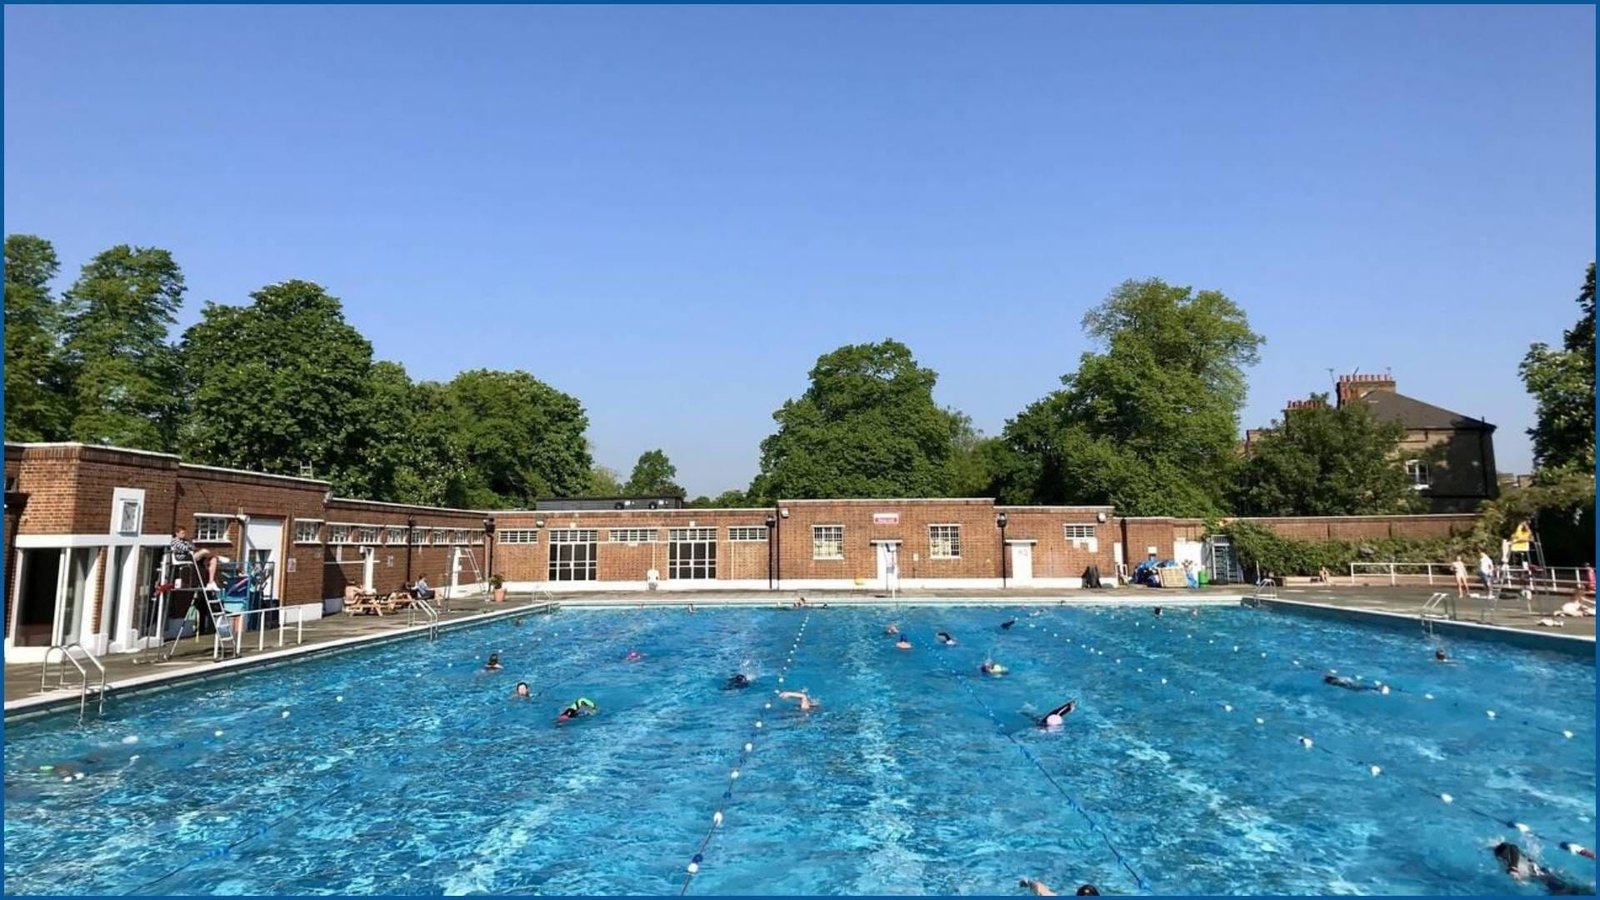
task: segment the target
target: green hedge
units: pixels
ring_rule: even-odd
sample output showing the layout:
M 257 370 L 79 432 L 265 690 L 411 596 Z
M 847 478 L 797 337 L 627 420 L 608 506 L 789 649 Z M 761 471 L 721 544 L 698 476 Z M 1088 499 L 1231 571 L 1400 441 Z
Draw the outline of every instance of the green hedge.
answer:
M 1247 574 L 1253 577 L 1256 569 L 1282 576 L 1315 576 L 1324 567 L 1336 574 L 1348 571 L 1351 562 L 1447 562 L 1463 551 L 1470 538 L 1459 536 L 1430 539 L 1395 539 L 1306 541 L 1282 537 L 1263 527 L 1250 522 L 1234 522 L 1212 530 L 1229 537 Z

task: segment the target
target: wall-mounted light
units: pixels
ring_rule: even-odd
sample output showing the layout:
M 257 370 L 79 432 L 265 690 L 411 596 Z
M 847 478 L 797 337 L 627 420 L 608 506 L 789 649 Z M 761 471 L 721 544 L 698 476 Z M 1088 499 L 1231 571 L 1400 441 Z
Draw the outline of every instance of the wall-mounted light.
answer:
M 1102 511 L 1097 513 L 1096 518 L 1099 523 L 1105 523 L 1107 520 L 1107 514 Z
M 546 523 L 544 519 L 540 518 L 535 520 L 535 527 L 541 529 L 545 527 Z
M 780 517 L 787 519 L 790 515 L 790 511 L 786 508 L 782 508 L 780 511 Z

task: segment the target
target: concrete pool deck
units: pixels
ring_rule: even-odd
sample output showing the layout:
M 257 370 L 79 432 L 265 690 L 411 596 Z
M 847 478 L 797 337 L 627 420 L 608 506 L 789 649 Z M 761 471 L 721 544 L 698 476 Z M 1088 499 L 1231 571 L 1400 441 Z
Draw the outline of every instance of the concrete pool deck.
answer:
M 104 656 L 108 695 L 152 689 L 199 677 L 223 677 L 236 671 L 425 634 L 428 625 L 408 622 L 406 614 L 378 617 L 337 614 L 305 623 L 303 643 L 276 647 L 276 636 L 269 631 L 264 650 L 253 648 L 254 635 L 246 635 L 240 658 L 213 662 L 210 638 L 184 640 L 171 659 L 158 662 L 153 652 Z M 918 590 L 899 593 L 895 599 L 872 590 L 803 591 L 811 606 L 881 606 L 896 602 L 973 603 L 1008 606 L 1117 603 L 1143 606 L 1236 605 L 1254 592 L 1246 585 L 1221 585 L 1194 591 L 1125 587 L 1107 590 L 1019 589 L 997 590 Z M 769 608 L 791 605 L 801 592 L 678 591 L 674 590 L 517 595 L 498 605 L 484 596 L 452 600 L 450 611 L 441 616 L 441 628 L 453 628 L 503 617 L 551 612 L 552 601 L 568 607 L 660 608 L 685 609 L 688 605 Z M 1358 587 L 1313 585 L 1290 585 L 1278 589 L 1279 608 L 1325 615 L 1346 612 L 1392 627 L 1420 628 L 1422 605 L 1434 591 L 1426 587 Z M 1556 619 L 1565 625 L 1557 629 L 1537 625 L 1555 599 L 1534 597 L 1532 613 L 1521 599 L 1502 599 L 1486 627 L 1477 626 L 1483 603 L 1470 597 L 1457 602 L 1458 621 L 1433 620 L 1433 627 L 1443 634 L 1459 634 L 1518 643 L 1517 631 L 1546 636 L 1593 655 L 1595 619 Z M 81 693 L 76 689 L 40 691 L 40 663 L 18 663 L 5 666 L 5 717 L 75 707 Z

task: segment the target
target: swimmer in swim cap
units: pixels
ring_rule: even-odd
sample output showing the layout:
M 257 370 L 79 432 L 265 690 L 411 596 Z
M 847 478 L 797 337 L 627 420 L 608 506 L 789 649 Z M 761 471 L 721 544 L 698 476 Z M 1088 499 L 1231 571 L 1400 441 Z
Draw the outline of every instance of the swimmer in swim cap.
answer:
M 999 627 L 1003 630 L 1009 630 L 1015 625 L 1017 620 L 1014 617 L 1001 623 Z
M 999 663 L 987 660 L 980 665 L 980 672 L 985 675 L 996 676 L 1004 675 L 1008 671 L 1006 667 Z
M 1564 874 L 1550 869 L 1529 858 L 1517 845 L 1502 841 L 1493 848 L 1494 855 L 1509 876 L 1520 882 L 1530 881 L 1539 882 L 1551 895 L 1571 895 L 1594 894 L 1594 886 L 1577 883 Z
M 1099 896 L 1100 892 L 1096 886 L 1092 884 L 1085 884 L 1079 886 L 1075 893 L 1078 896 Z
M 1382 693 L 1388 693 L 1387 686 L 1361 683 L 1352 679 L 1330 673 L 1323 677 L 1323 682 L 1329 685 L 1359 692 L 1374 691 Z
M 742 673 L 736 673 L 727 680 L 723 688 L 725 690 L 733 690 L 748 688 L 752 683 L 751 679 Z
M 1050 711 L 1037 722 L 1040 728 L 1052 728 L 1061 726 L 1064 722 L 1064 717 L 1074 711 L 1076 707 L 1076 700 L 1070 700 Z
M 580 697 L 563 709 L 556 719 L 558 723 L 572 720 L 581 716 L 597 715 L 598 707 L 593 701 L 585 697 Z
M 484 667 L 486 671 L 492 671 L 501 670 L 503 667 L 501 663 L 497 652 L 492 651 Z
M 643 658 L 643 655 L 635 649 L 630 649 L 624 661 L 631 662 L 638 661 Z
M 956 644 L 956 640 L 949 633 L 941 631 L 937 633 L 938 640 L 943 644 L 947 646 L 952 646 Z
M 905 635 L 900 636 L 895 645 L 899 650 L 907 651 L 912 649 L 912 645 Z

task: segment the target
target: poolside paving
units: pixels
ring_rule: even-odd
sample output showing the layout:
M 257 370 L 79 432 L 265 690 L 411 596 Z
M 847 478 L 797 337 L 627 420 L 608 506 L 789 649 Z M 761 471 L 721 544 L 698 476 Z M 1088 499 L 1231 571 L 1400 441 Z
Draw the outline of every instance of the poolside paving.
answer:
M 924 599 L 973 601 L 998 605 L 1026 605 L 1036 602 L 1169 604 L 1204 603 L 1233 604 L 1254 591 L 1247 585 L 1214 585 L 1196 591 L 1126 587 L 1110 590 L 1072 590 L 1039 588 L 979 589 L 924 589 L 901 591 L 893 598 L 877 589 L 798 591 L 594 591 L 513 595 L 499 605 L 483 596 L 452 600 L 442 619 L 446 625 L 502 615 L 540 611 L 551 600 L 570 605 L 680 608 L 690 606 L 737 605 L 764 607 L 791 605 L 802 592 L 812 606 L 874 604 Z M 337 614 L 305 623 L 302 644 L 294 645 L 292 628 L 286 646 L 279 650 L 275 631 L 267 632 L 264 649 L 256 649 L 256 634 L 246 635 L 241 659 L 280 658 L 327 648 L 334 644 L 381 640 L 425 628 L 419 615 L 414 621 L 403 614 L 378 617 Z M 1425 586 L 1289 584 L 1277 590 L 1281 599 L 1416 617 L 1433 590 Z M 158 660 L 155 651 L 104 656 L 108 683 L 114 686 L 170 674 L 242 667 L 213 661 L 210 637 L 184 640 L 169 660 Z M 1500 627 L 1594 639 L 1595 619 L 1554 619 L 1564 625 L 1555 629 L 1537 624 L 1559 606 L 1562 598 L 1537 594 L 1530 600 L 1503 598 L 1487 620 Z M 48 696 L 77 699 L 77 690 L 40 692 L 40 663 L 18 663 L 5 665 L 5 699 L 8 713 L 17 701 L 27 706 Z M 1476 623 L 1486 617 L 1482 601 L 1471 597 L 1457 602 L 1457 619 Z

